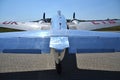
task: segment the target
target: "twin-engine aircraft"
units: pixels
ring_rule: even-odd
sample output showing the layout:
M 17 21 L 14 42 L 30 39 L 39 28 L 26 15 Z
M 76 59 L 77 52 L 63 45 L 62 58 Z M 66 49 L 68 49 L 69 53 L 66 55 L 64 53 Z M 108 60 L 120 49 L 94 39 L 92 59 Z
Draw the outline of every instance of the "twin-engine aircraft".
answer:
M 73 19 L 73 21 L 67 22 L 67 21 L 60 11 L 58 11 L 57 15 L 51 18 L 51 23 L 46 23 L 48 22 L 43 19 L 42 22 L 38 21 L 37 23 L 36 21 L 27 23 L 11 22 L 5 22 L 1 24 L 4 25 L 8 27 L 11 27 L 23 30 L 27 30 L 29 31 L 14 32 L 10 32 L 0 33 L 0 53 L 22 53 L 27 54 L 25 53 L 32 54 L 50 53 L 54 54 L 55 61 L 56 65 L 56 69 L 59 74 L 61 73 L 62 68 L 61 61 L 63 60 L 66 50 L 69 50 L 67 51 L 69 54 L 82 53 L 101 53 L 120 52 L 120 33 L 111 32 L 107 32 L 87 31 L 90 30 L 102 27 L 109 26 L 117 25 L 118 23 L 117 21 L 113 20 L 100 21 L 86 22 L 78 22 L 77 19 Z M 85 30 L 79 30 L 81 29 L 87 29 Z M 99 26 L 102 25 L 104 26 Z
M 112 27 L 116 26 L 120 26 L 120 20 L 118 19 L 113 19 L 99 20 L 79 20 L 75 18 L 75 11 L 73 14 L 73 19 L 67 19 L 67 25 L 68 29 L 77 30 L 75 29 L 80 30 L 94 30 L 104 28 Z M 0 22 L 0 27 L 13 29 L 20 30 L 28 30 L 26 31 L 31 30 L 49 30 L 51 27 L 51 18 L 45 18 L 45 13 L 43 13 L 43 19 L 38 20 L 34 21 L 24 22 L 10 21 L 6 21 Z

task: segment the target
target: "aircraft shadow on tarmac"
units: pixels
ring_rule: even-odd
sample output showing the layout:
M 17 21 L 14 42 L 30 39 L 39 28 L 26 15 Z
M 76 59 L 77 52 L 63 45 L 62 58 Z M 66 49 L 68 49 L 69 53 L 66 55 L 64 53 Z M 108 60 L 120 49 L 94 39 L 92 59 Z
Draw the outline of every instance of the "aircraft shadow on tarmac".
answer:
M 62 73 L 61 75 L 57 74 L 56 70 L 54 69 L 50 70 L 30 71 L 21 72 L 5 73 L 0 73 L 0 80 L 120 80 L 120 72 L 118 71 L 109 71 L 95 70 L 79 69 L 77 68 L 76 59 L 76 55 L 74 54 L 66 54 L 62 63 L 63 64 L 65 65 L 62 65 Z

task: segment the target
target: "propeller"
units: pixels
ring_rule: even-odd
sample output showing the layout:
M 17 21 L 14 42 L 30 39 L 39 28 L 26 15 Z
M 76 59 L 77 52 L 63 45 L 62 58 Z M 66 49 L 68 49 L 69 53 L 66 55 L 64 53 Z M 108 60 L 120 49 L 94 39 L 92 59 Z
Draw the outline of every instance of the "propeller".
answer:
M 44 11 L 43 16 L 43 18 L 39 20 L 31 21 L 34 22 L 40 22 L 38 23 L 46 22 L 45 13 Z
M 75 18 L 75 11 L 73 14 L 73 21 Z
M 43 15 L 43 19 L 40 19 L 45 22 L 50 22 L 51 20 L 51 18 L 47 18 L 44 16 L 46 16 L 44 11 Z
M 77 20 L 76 18 L 75 11 L 73 14 L 73 19 L 70 21 L 74 23 L 74 24 L 78 24 L 79 22 L 78 18 Z
M 45 16 L 45 11 L 43 14 L 43 21 L 47 22 L 46 21 Z

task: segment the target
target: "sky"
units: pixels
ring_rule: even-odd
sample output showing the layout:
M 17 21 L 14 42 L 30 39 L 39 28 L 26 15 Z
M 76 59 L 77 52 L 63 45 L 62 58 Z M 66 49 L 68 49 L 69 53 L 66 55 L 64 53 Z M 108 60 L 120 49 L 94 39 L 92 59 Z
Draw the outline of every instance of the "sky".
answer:
M 45 12 L 47 18 L 50 18 L 56 14 L 58 10 L 61 10 L 62 14 L 68 19 L 72 19 L 73 12 L 77 13 L 76 14 L 76 18 L 78 19 L 85 20 L 100 19 L 115 18 L 120 19 L 120 0 L 0 0 L 0 21 L 31 21 L 38 20 L 42 18 L 43 12 Z

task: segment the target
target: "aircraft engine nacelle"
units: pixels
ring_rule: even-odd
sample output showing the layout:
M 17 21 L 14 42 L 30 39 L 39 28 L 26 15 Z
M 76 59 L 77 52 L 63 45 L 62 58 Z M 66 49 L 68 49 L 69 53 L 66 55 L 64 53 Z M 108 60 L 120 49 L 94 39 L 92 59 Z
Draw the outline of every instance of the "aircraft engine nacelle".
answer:
M 79 21 L 77 20 L 73 20 L 72 23 L 77 24 L 79 24 Z

